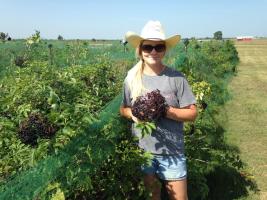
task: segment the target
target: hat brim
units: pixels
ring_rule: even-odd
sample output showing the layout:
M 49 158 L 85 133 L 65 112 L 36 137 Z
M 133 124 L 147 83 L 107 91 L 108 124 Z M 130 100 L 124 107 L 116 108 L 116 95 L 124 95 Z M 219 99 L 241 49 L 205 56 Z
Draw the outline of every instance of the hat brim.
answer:
M 137 48 L 141 42 L 141 41 L 145 40 L 160 41 L 164 41 L 166 45 L 167 49 L 169 49 L 173 47 L 180 41 L 181 37 L 180 35 L 175 35 L 168 38 L 164 40 L 160 40 L 148 38 L 143 38 L 138 35 L 138 34 L 129 31 L 129 32 L 126 33 L 125 38 L 129 43 L 130 44 L 135 48 Z

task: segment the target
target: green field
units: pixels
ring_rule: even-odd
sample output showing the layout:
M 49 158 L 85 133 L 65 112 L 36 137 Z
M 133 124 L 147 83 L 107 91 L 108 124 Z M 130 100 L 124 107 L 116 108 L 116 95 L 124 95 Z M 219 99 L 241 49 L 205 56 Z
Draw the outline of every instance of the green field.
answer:
M 62 199 L 128 199 L 146 199 L 147 194 L 143 187 L 142 176 L 138 166 L 145 161 L 145 157 L 136 146 L 136 141 L 131 137 L 128 124 L 118 113 L 121 94 L 122 83 L 129 68 L 137 61 L 132 48 L 126 49 L 117 41 L 92 41 L 78 40 L 72 41 L 38 40 L 30 45 L 24 40 L 1 43 L 0 48 L 0 140 L 0 199 L 30 199 L 34 198 L 53 199 L 60 195 Z M 197 99 L 198 110 L 199 114 L 195 123 L 185 123 L 185 149 L 188 159 L 188 192 L 191 200 L 231 200 L 246 196 L 249 190 L 247 186 L 253 186 L 253 179 L 243 166 L 243 160 L 248 163 L 246 158 L 232 147 L 237 145 L 233 139 L 225 142 L 225 129 L 230 138 L 228 126 L 233 120 L 222 115 L 221 119 L 228 123 L 227 127 L 215 117 L 218 113 L 225 114 L 225 110 L 220 109 L 229 98 L 227 87 L 229 80 L 234 80 L 243 75 L 236 74 L 236 66 L 239 60 L 233 42 L 216 40 L 202 42 L 192 39 L 187 47 L 182 42 L 169 52 L 164 60 L 166 64 L 184 73 L 188 80 Z M 251 102 L 245 102 L 250 112 L 259 111 L 264 107 L 253 107 Z M 235 102 L 235 95 L 233 91 L 233 98 L 231 102 Z M 240 64 L 241 71 L 243 60 Z
M 258 199 L 263 200 L 267 199 L 267 119 L 267 44 L 267 40 L 255 40 L 250 42 L 235 42 L 235 45 L 239 54 L 240 62 L 238 66 L 238 71 L 237 76 L 235 76 L 229 84 L 229 88 L 232 98 L 225 106 L 221 113 L 226 113 L 227 117 L 226 125 L 224 125 L 226 130 L 226 136 L 228 143 L 238 147 L 240 154 L 242 160 L 246 163 L 246 167 L 251 177 L 256 181 L 259 191 L 257 194 L 252 193 L 247 197 L 241 199 L 252 200 L 256 200 Z

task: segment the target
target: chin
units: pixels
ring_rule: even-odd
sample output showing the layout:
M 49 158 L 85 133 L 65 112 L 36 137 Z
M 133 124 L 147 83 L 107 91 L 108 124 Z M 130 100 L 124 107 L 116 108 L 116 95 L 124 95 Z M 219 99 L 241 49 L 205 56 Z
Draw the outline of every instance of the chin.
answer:
M 157 62 L 147 62 L 147 64 L 152 65 L 157 65 L 159 63 Z
M 161 60 L 160 58 L 151 58 L 147 60 L 149 61 L 148 62 L 152 64 L 156 64 L 162 61 Z

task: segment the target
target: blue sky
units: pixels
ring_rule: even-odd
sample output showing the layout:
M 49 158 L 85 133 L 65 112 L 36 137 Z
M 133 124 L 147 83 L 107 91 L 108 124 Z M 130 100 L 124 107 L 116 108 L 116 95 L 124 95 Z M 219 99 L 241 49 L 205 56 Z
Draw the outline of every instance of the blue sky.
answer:
M 214 32 L 219 30 L 223 32 L 223 37 L 248 36 L 267 36 L 267 0 L 197 0 L 133 0 L 131 1 L 121 0 L 38 0 L 0 0 L 0 32 L 8 33 L 13 38 L 26 38 L 33 34 L 36 30 L 40 30 L 42 38 L 51 39 L 56 39 L 59 34 L 66 39 L 121 39 L 127 31 L 131 30 L 139 33 L 146 22 L 151 19 L 161 21 L 164 27 L 167 36 L 177 33 L 184 37 L 212 37 Z

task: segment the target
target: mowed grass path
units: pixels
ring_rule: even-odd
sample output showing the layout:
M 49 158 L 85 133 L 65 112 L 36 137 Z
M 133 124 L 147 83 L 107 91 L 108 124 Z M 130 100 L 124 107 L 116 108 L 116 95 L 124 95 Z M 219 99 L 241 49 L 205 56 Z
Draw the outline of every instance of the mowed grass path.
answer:
M 267 200 L 267 40 L 254 40 L 250 42 L 235 42 L 235 45 L 239 54 L 240 62 L 238 66 L 238 74 L 229 82 L 229 89 L 232 96 L 232 100 L 228 101 L 224 108 L 225 113 L 227 116 L 227 123 L 223 125 L 226 130 L 226 138 L 228 143 L 238 147 L 240 151 L 240 155 L 243 162 L 247 164 L 246 168 L 253 177 L 258 185 L 259 193 L 257 194 L 251 193 L 247 198 L 240 198 L 240 200 Z

